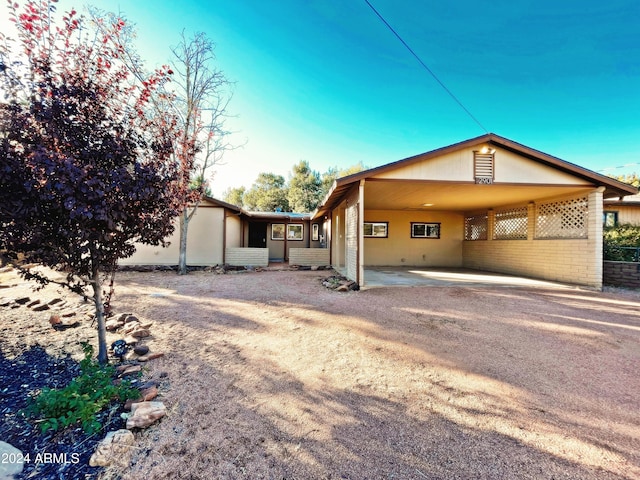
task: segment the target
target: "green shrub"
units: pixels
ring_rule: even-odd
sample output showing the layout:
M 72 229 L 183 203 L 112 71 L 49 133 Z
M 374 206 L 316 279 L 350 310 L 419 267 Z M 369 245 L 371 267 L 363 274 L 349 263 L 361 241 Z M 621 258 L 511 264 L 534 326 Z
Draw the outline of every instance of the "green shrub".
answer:
M 115 370 L 113 366 L 107 365 L 100 365 L 97 361 L 92 359 L 93 349 L 91 345 L 84 343 L 83 348 L 85 358 L 80 362 L 81 374 L 75 378 L 64 389 L 57 389 L 43 388 L 40 394 L 34 398 L 24 413 L 32 417 L 42 420 L 40 427 L 42 431 L 63 429 L 79 422 L 86 433 L 95 433 L 100 429 L 101 425 L 96 415 L 112 402 L 117 400 L 122 401 L 139 396 L 139 392 L 131 386 L 130 381 L 123 381 L 118 385 L 114 385 Z
M 611 227 L 605 227 L 603 231 L 603 254 L 605 260 L 620 261 L 638 261 L 636 250 L 628 249 L 622 247 L 640 247 L 640 226 L 626 223 Z

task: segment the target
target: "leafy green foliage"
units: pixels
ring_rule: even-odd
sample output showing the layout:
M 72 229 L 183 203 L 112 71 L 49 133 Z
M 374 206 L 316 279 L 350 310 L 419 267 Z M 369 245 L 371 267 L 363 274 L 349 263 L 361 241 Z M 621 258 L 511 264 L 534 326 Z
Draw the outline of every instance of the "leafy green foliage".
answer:
M 611 177 L 622 182 L 630 184 L 636 187 L 640 187 L 640 176 L 636 172 L 628 174 L 620 175 L 611 175 Z
M 311 169 L 307 161 L 302 160 L 294 166 L 289 182 L 288 195 L 288 201 L 292 212 L 310 212 L 314 210 L 320 200 L 321 190 L 321 181 L 319 173 Z
M 603 254 L 605 260 L 618 261 L 638 261 L 637 254 L 637 250 L 624 247 L 640 247 L 640 226 L 627 223 L 611 227 L 605 227 L 603 231 Z
M 288 189 L 285 183 L 285 179 L 280 175 L 269 173 L 260 173 L 253 185 L 243 196 L 243 205 L 250 210 L 267 212 L 282 211 L 289 211 L 289 204 L 287 198 Z
M 222 200 L 226 202 L 239 207 L 243 207 L 243 199 L 246 189 L 243 185 L 240 187 L 229 188 L 222 194 Z
M 366 169 L 362 162 L 340 170 L 335 167 L 331 167 L 323 174 L 311 169 L 307 161 L 302 160 L 293 166 L 289 182 L 286 184 L 284 177 L 271 173 L 261 173 L 248 191 L 243 187 L 229 188 L 223 193 L 222 198 L 225 202 L 254 211 L 270 211 L 313 212 L 324 198 L 336 179 L 356 173 Z
M 41 392 L 25 410 L 25 414 L 42 420 L 40 427 L 42 431 L 64 429 L 79 422 L 86 433 L 94 433 L 100 429 L 101 425 L 96 415 L 112 402 L 117 400 L 122 401 L 140 396 L 138 390 L 132 387 L 129 381 L 123 381 L 118 385 L 114 385 L 115 370 L 113 366 L 100 364 L 92 358 L 93 352 L 92 346 L 85 343 L 82 347 L 86 357 L 80 362 L 81 375 L 72 380 L 68 386 L 62 389 L 55 389 L 43 388 Z

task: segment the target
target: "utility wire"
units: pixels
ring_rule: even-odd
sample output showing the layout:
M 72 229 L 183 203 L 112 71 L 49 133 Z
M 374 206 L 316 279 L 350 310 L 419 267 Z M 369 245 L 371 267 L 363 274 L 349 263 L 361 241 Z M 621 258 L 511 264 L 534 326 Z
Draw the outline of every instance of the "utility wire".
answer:
M 464 105 L 424 62 L 396 31 L 375 8 L 368 0 L 364 0 L 369 7 L 397 38 L 415 58 L 422 66 L 436 81 L 448 94 L 464 111 L 487 135 L 489 132 L 480 122 Z
M 632 166 L 640 165 L 639 161 L 635 163 L 632 163 L 626 164 L 619 166 L 613 167 L 609 167 L 598 170 L 598 172 L 603 172 L 608 170 L 612 170 L 629 167 Z

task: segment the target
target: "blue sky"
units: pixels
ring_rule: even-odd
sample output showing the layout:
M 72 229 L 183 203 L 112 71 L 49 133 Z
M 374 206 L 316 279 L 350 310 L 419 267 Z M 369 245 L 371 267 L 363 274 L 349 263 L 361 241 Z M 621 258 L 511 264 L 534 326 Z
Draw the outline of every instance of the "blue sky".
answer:
M 149 67 L 168 61 L 183 29 L 189 35 L 202 30 L 216 43 L 217 66 L 236 84 L 230 111 L 236 116 L 229 121 L 235 143 L 245 146 L 227 154 L 224 165 L 217 166 L 212 188 L 217 197 L 229 186 L 250 185 L 259 172 L 268 171 L 286 176 L 295 162 L 306 159 L 315 170 L 323 171 L 332 166 L 345 167 L 361 162 L 372 167 L 461 141 L 485 133 L 419 64 L 362 0 L 340 1 L 291 0 L 129 1 L 97 0 L 90 3 L 107 10 L 120 11 L 138 27 L 138 48 Z M 370 0 L 374 6 L 487 130 L 593 170 L 616 175 L 640 170 L 640 3 L 636 0 L 535 0 L 459 0 L 450 2 Z M 85 2 L 59 1 L 59 10 L 82 7 Z

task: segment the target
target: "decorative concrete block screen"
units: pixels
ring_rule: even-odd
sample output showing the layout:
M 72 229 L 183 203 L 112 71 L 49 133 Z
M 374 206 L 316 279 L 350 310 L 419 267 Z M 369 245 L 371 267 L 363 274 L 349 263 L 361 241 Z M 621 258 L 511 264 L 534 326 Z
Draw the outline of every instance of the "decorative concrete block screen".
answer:
M 289 251 L 289 265 L 310 266 L 325 266 L 330 265 L 329 253 L 329 249 L 325 248 L 291 248 Z
M 345 257 L 346 261 L 347 277 L 354 280 L 357 278 L 358 262 L 357 258 L 358 254 L 358 204 L 347 207 L 346 212 L 346 248 Z
M 269 248 L 227 248 L 225 251 L 225 263 L 232 266 L 259 266 L 266 267 L 269 263 Z
M 587 238 L 588 201 L 586 197 L 578 198 L 547 203 L 536 204 L 536 211 L 537 215 L 535 235 L 537 239 L 568 238 Z
M 512 209 L 496 211 L 494 219 L 493 239 L 502 240 L 527 239 L 527 230 L 528 222 L 527 207 L 521 207 Z
M 488 236 L 488 217 L 486 213 L 481 215 L 470 216 L 465 218 L 465 240 L 487 240 Z

